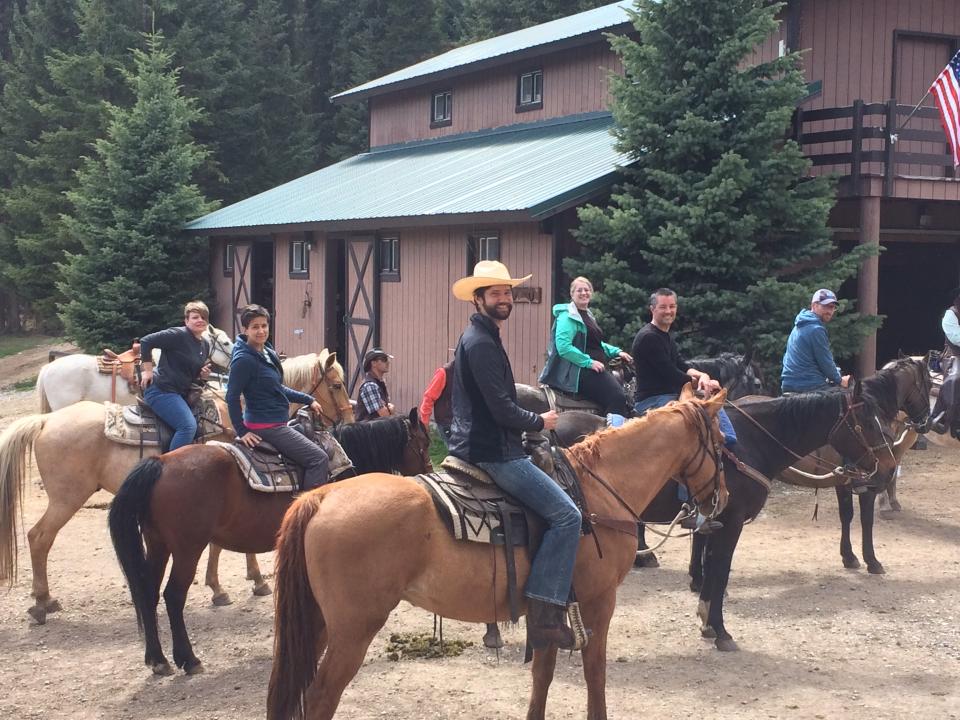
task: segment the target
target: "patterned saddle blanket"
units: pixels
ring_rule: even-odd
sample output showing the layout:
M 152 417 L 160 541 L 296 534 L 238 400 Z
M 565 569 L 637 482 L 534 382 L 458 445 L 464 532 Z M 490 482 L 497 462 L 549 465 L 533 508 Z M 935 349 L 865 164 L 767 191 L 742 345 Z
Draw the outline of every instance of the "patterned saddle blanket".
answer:
M 121 444 L 145 447 L 159 447 L 164 451 L 168 450 L 173 434 L 173 429 L 157 417 L 151 408 L 141 401 L 135 406 L 124 406 L 105 401 L 105 417 L 104 434 L 110 440 Z M 192 409 L 198 425 L 196 440 L 201 441 L 205 437 L 223 432 L 222 418 L 213 393 L 204 391 Z

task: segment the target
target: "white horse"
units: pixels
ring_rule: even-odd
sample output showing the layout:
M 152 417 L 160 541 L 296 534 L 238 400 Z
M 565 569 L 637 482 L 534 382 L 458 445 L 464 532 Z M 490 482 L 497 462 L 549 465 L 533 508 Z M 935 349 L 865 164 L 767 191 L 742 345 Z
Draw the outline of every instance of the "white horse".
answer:
M 124 406 L 136 403 L 137 394 L 129 392 L 125 382 L 121 378 L 99 373 L 96 355 L 74 354 L 59 357 L 43 367 L 37 379 L 36 388 L 40 403 L 40 412 L 45 413 L 57 410 L 83 400 L 102 402 L 111 400 L 111 389 L 116 381 L 115 402 Z M 210 324 L 205 334 L 211 345 L 210 359 L 212 364 L 224 372 L 229 368 L 234 343 L 225 332 Z M 152 354 L 155 364 L 159 359 L 160 351 L 155 349 Z

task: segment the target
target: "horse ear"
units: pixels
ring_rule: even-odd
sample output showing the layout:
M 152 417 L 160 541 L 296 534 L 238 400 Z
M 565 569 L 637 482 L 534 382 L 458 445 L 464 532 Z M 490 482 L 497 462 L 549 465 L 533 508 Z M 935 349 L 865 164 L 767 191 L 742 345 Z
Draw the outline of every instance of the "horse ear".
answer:
M 723 407 L 725 401 L 727 396 L 727 390 L 723 388 L 708 400 L 704 401 L 704 404 L 709 414 L 713 417 L 715 417 Z
M 898 348 L 898 360 L 902 360 L 908 356 L 903 353 L 902 348 Z
M 696 396 L 692 383 L 687 382 L 682 388 L 679 397 L 679 401 L 686 401 L 694 399 Z
M 854 380 L 853 389 L 853 400 L 858 401 L 862 394 L 862 383 L 858 381 Z
M 336 361 L 335 353 L 330 353 L 324 362 L 324 370 L 328 371 L 333 368 Z
M 408 420 L 414 427 L 422 425 L 419 418 L 418 410 L 416 407 L 412 407 L 408 415 Z
M 745 353 L 742 358 L 741 362 L 741 366 L 748 367 L 752 363 L 755 350 L 754 346 L 750 346 Z

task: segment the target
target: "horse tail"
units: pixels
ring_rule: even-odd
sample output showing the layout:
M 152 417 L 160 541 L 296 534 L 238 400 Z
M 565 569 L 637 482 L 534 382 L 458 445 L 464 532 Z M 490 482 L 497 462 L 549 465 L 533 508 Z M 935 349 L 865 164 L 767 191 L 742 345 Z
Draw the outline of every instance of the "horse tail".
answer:
M 0 580 L 5 580 L 12 585 L 17 573 L 17 529 L 18 517 L 22 521 L 22 503 L 21 498 L 27 474 L 27 462 L 35 440 L 42 430 L 49 416 L 37 414 L 15 421 L 0 434 Z
M 149 607 L 149 598 L 156 592 L 152 586 L 155 582 L 148 568 L 143 541 L 143 523 L 149 511 L 152 492 L 165 466 L 157 457 L 148 457 L 137 463 L 122 484 L 111 505 L 108 518 L 109 530 L 116 555 L 127 582 L 135 609 L 139 631 L 143 631 L 143 614 Z
M 287 512 L 278 534 L 275 559 L 275 624 L 274 661 L 268 687 L 267 712 L 268 720 L 304 720 L 306 691 L 316 676 L 318 658 L 323 650 L 318 638 L 325 628 L 325 622 L 322 612 L 313 595 L 308 578 L 304 543 L 306 527 L 318 511 L 323 498 L 323 493 L 310 493 L 301 497 Z
M 41 369 L 38 375 L 36 383 L 36 392 L 37 392 L 40 405 L 40 413 L 44 414 L 52 412 L 52 408 L 44 388 L 44 378 L 46 370 L 49 367 L 49 363 Z

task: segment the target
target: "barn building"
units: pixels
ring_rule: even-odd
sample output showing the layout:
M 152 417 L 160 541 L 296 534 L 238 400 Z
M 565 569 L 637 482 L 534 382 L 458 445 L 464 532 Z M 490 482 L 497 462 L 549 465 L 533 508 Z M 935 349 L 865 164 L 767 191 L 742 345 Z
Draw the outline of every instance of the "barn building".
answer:
M 513 272 L 535 275 L 520 291 L 504 336 L 518 381 L 533 382 L 544 360 L 552 303 L 567 298 L 560 260 L 572 250 L 577 206 L 604 200 L 623 162 L 610 135 L 608 77 L 623 70 L 605 35 L 631 32 L 626 2 L 620 2 L 449 51 L 333 96 L 335 102 L 366 102 L 369 120 L 369 151 L 196 219 L 187 229 L 211 237 L 211 283 L 218 297 L 213 321 L 236 330 L 236 309 L 252 301 L 275 309 L 274 344 L 291 356 L 328 347 L 337 348 L 354 389 L 364 351 L 378 344 L 396 356 L 388 379 L 398 408 L 415 406 L 434 369 L 448 360 L 472 308 L 450 296 L 450 285 L 481 259 L 501 259 Z M 858 367 L 863 373 L 900 349 L 917 352 L 940 345 L 939 316 L 960 274 L 960 179 L 955 178 L 935 110 L 925 106 L 892 144 L 887 129 L 898 125 L 960 45 L 960 5 L 950 0 L 793 0 L 786 6 L 780 31 L 756 51 L 763 58 L 794 48 L 803 48 L 810 94 L 798 110 L 794 132 L 814 162 L 813 172 L 838 174 L 838 204 L 830 220 L 839 242 L 882 244 L 887 251 L 863 268 L 856 287 L 843 288 L 845 296 L 858 296 L 861 308 L 887 315 L 883 329 L 862 348 Z

